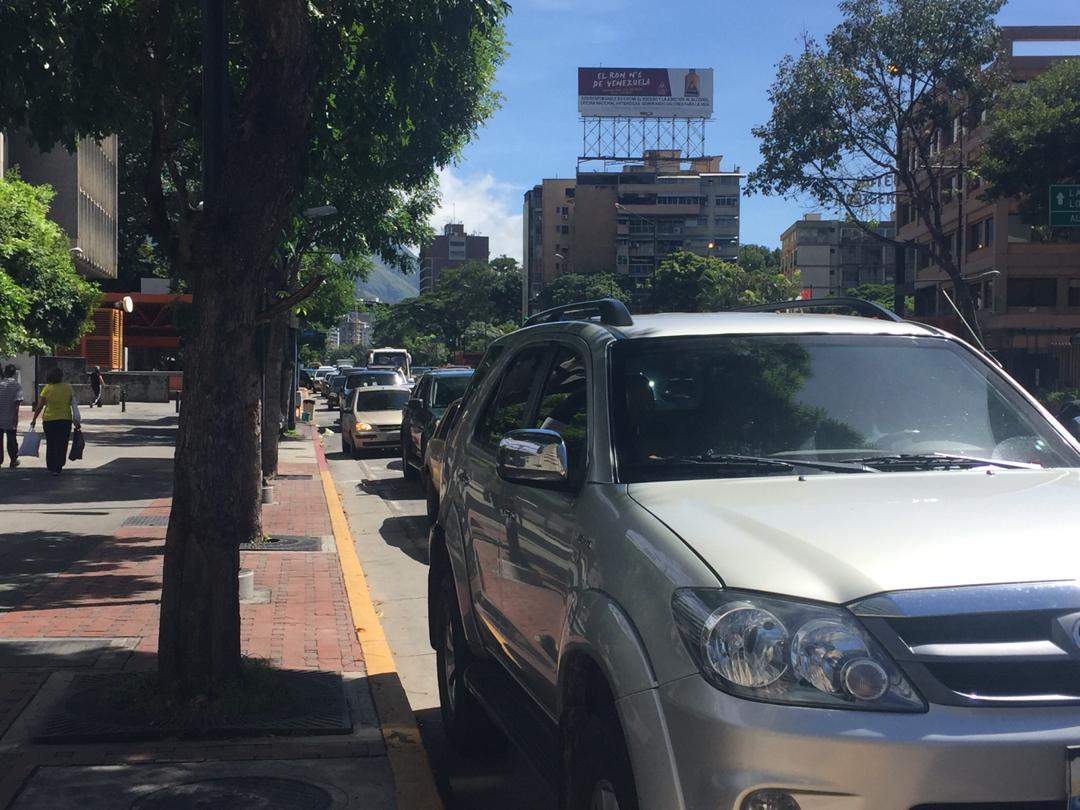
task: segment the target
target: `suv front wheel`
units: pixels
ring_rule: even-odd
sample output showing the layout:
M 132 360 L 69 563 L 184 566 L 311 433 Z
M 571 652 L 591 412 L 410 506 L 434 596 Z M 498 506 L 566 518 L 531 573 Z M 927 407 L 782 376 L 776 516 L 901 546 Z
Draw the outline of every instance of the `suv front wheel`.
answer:
M 451 576 L 447 573 L 440 585 L 437 607 L 439 642 L 436 652 L 437 678 L 444 732 L 456 749 L 465 754 L 491 753 L 503 744 L 503 736 L 465 684 L 463 676 L 465 669 L 474 659 L 469 651 L 462 626 Z
M 599 711 L 594 708 L 581 710 L 581 714 L 569 727 L 563 750 L 564 785 L 562 810 L 639 810 L 631 763 L 620 725 L 613 704 Z

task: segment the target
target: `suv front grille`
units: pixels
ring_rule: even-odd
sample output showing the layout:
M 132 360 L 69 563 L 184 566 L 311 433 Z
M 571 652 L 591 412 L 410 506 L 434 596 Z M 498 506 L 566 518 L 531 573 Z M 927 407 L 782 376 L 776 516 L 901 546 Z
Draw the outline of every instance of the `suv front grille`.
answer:
M 1064 582 L 907 591 L 873 597 L 850 606 L 873 635 L 891 653 L 914 684 L 930 702 L 949 705 L 1080 705 L 1080 583 Z

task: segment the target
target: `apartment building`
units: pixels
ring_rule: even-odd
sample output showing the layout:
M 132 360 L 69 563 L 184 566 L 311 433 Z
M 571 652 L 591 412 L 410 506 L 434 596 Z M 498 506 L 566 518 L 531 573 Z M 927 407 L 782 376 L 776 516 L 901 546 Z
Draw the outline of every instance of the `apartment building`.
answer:
M 948 200 L 943 215 L 963 277 L 967 280 L 978 310 L 978 328 L 987 346 L 1020 381 L 1033 388 L 1080 386 L 1080 348 L 1071 345 L 1072 336 L 1080 333 L 1080 238 L 1063 230 L 1051 231 L 1042 223 L 1029 222 L 1014 199 L 988 201 L 977 177 L 957 171 L 944 183 L 943 194 Z M 923 252 L 907 250 L 905 254 L 907 282 L 915 300 L 915 316 L 966 335 L 945 296 L 952 293 L 953 283 Z M 1013 81 L 1026 81 L 1042 73 L 1061 57 L 1018 55 L 1015 46 L 1019 42 L 1055 42 L 1080 41 L 1080 26 L 1003 27 L 1003 40 Z M 936 142 L 928 145 L 930 152 L 944 162 L 970 166 L 976 162 L 989 131 L 985 115 L 965 122 L 958 117 Z M 923 243 L 929 240 L 927 229 L 915 216 L 910 202 L 899 195 L 896 211 L 899 238 Z
M 40 151 L 21 133 L 8 133 L 0 138 L 0 173 L 16 166 L 23 181 L 36 185 L 49 184 L 55 193 L 48 216 L 65 230 L 69 238 L 77 271 L 90 279 L 111 279 L 117 277 L 118 235 L 118 142 L 116 136 L 109 136 L 99 141 L 88 138 L 81 138 L 73 154 L 58 146 L 48 151 Z
M 781 234 L 781 269 L 789 278 L 798 272 L 802 288 L 810 297 L 824 297 L 842 295 L 849 289 L 865 284 L 894 284 L 894 250 L 852 222 L 840 220 L 825 220 L 819 213 L 810 213 L 794 223 Z M 895 224 L 889 221 L 877 225 L 873 230 L 884 238 L 893 239 L 895 234 Z
M 739 171 L 721 171 L 719 156 L 684 161 L 677 150 L 646 150 L 641 161 L 622 165 L 619 171 L 580 172 L 572 179 L 548 179 L 526 192 L 524 200 L 524 267 L 529 300 L 564 273 L 611 273 L 628 276 L 638 290 L 668 255 L 681 250 L 733 260 L 738 257 L 741 175 Z
M 459 266 L 467 261 L 487 262 L 489 258 L 489 237 L 473 234 L 466 234 L 464 223 L 446 223 L 441 235 L 435 237 L 431 243 L 422 247 L 420 254 L 420 293 L 433 292 L 442 269 Z

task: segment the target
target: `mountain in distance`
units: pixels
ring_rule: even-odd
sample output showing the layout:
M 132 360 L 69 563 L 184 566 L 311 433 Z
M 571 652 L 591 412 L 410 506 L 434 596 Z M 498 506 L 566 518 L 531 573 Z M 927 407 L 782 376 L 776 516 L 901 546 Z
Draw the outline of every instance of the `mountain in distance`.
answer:
M 406 298 L 418 296 L 419 289 L 418 257 L 410 251 L 406 250 L 412 270 L 408 275 L 389 265 L 378 255 L 372 255 L 372 269 L 367 278 L 356 282 L 356 297 L 369 300 L 377 299 L 384 303 L 396 303 Z

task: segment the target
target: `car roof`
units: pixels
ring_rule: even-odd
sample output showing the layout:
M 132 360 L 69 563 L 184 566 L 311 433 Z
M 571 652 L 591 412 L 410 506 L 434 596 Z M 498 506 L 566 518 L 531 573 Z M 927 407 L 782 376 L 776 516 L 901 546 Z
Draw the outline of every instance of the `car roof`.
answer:
M 474 374 L 474 369 L 468 368 L 446 368 L 444 369 L 435 369 L 425 372 L 425 376 L 439 377 L 456 376 L 466 376 Z
M 605 325 L 595 320 L 582 321 L 568 320 L 537 324 L 511 334 L 519 334 L 536 329 L 568 328 L 572 331 L 580 333 L 583 326 L 604 330 L 618 339 L 720 335 L 826 334 L 916 336 L 939 336 L 944 334 L 932 328 L 912 322 L 855 316 L 811 313 L 741 312 L 717 312 L 713 313 L 666 313 L 633 315 L 633 324 L 622 326 Z

